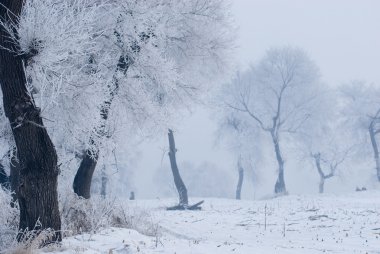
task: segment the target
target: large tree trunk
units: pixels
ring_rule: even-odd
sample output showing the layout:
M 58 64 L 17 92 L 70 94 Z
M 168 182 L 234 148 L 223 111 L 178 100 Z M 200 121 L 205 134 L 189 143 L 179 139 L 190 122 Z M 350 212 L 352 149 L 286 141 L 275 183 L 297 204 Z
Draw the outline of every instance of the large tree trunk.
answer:
M 89 199 L 91 195 L 90 192 L 92 180 L 93 175 L 97 164 L 97 160 L 99 156 L 99 147 L 97 147 L 95 151 L 86 150 L 83 155 L 83 158 L 81 162 L 73 182 L 73 188 L 75 193 L 79 196 L 84 198 Z M 109 96 L 108 100 L 104 101 L 101 106 L 100 113 L 102 121 L 98 127 L 94 130 L 100 138 L 107 136 L 106 129 L 106 123 L 108 119 L 111 106 L 113 101 L 115 97 L 118 93 L 119 88 L 119 84 L 115 74 L 114 81 L 108 86 L 109 92 Z M 128 57 L 120 56 L 118 63 L 116 72 L 121 71 L 125 74 L 132 62 Z M 94 144 L 94 141 L 91 137 L 90 144 Z
M 278 139 L 278 138 L 272 131 L 271 136 L 272 134 L 272 139 L 274 146 L 276 157 L 278 164 L 278 177 L 275 186 L 275 193 L 278 194 L 286 194 L 286 189 L 284 177 L 284 161 L 282 157 Z
M 380 163 L 379 152 L 377 143 L 376 138 L 376 134 L 374 128 L 374 123 L 372 122 L 369 128 L 369 132 L 372 146 L 374 154 L 374 157 L 376 165 L 376 169 L 378 181 L 380 182 Z
M 244 170 L 242 166 L 241 167 L 241 163 L 239 159 L 238 166 L 238 171 L 239 175 L 238 182 L 236 190 L 236 199 L 239 200 L 241 199 L 241 194 L 242 186 L 244 178 Z
M 15 43 L 10 41 L 10 36 L 4 28 L 0 26 L 0 80 L 3 97 L 5 115 L 10 121 L 20 161 L 20 178 L 18 190 L 19 194 L 18 197 L 20 208 L 20 230 L 30 230 L 34 229 L 38 231 L 43 229 L 50 228 L 56 230 L 56 233 L 52 240 L 61 240 L 61 223 L 58 206 L 57 183 L 57 179 L 59 171 L 57 164 L 57 154 L 43 123 L 40 113 L 27 89 L 23 61 L 20 55 L 13 53 L 7 49 L 16 50 Z M 8 22 L 17 22 L 17 18 L 20 14 L 23 2 L 22 0 L 3 0 L 0 9 L 0 16 L 3 21 Z
M 172 171 L 175 184 L 176 187 L 179 195 L 179 205 L 182 206 L 187 207 L 188 205 L 188 199 L 187 190 L 185 185 L 180 175 L 176 160 L 176 150 L 174 138 L 173 131 L 169 129 L 168 135 L 169 143 L 169 157 Z

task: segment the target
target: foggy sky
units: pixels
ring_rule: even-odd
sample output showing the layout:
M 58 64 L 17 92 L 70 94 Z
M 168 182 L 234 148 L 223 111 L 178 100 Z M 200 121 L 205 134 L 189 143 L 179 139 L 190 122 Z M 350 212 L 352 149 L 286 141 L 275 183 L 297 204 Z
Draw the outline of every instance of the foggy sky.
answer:
M 324 81 L 333 86 L 355 79 L 363 79 L 380 85 L 380 15 L 380 1 L 375 0 L 232 0 L 232 12 L 238 26 L 237 39 L 236 61 L 239 68 L 245 68 L 249 63 L 257 61 L 263 56 L 268 48 L 288 45 L 301 47 L 307 52 L 320 68 Z M 215 145 L 215 131 L 217 127 L 210 110 L 197 106 L 191 117 L 185 117 L 182 123 L 177 124 L 175 135 L 178 151 L 177 157 L 179 165 L 184 160 L 200 165 L 203 161 L 208 161 L 231 173 L 231 177 L 237 178 L 235 159 L 225 147 Z M 140 197 L 157 197 L 159 193 L 152 193 L 152 173 L 160 167 L 161 163 L 168 166 L 168 156 L 162 150 L 168 146 L 166 133 L 162 133 L 162 137 L 155 141 L 145 142 L 141 147 L 141 158 L 136 165 L 135 174 L 136 186 L 142 186 L 136 190 Z M 310 189 L 309 182 L 317 185 L 318 177 L 314 171 L 303 169 L 295 169 L 287 164 L 286 177 L 288 190 L 293 193 L 305 191 L 316 192 L 318 188 Z M 276 176 L 275 168 L 264 169 L 269 180 L 262 179 L 261 194 L 270 193 L 273 187 Z M 242 197 L 253 198 L 251 183 L 246 183 L 243 190 Z M 305 180 L 295 179 L 292 175 L 299 171 Z M 326 191 L 335 190 L 326 183 Z M 160 170 L 171 170 L 167 166 Z

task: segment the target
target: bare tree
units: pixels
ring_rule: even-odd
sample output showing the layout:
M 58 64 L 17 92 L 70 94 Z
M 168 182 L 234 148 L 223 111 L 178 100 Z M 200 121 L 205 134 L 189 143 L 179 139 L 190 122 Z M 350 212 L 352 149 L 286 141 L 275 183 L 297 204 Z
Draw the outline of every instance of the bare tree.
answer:
M 282 153 L 281 142 L 282 135 L 291 135 L 298 132 L 302 126 L 311 116 L 314 103 L 314 98 L 318 91 L 319 77 L 319 73 L 318 69 L 305 52 L 297 48 L 286 47 L 284 48 L 272 49 L 268 51 L 266 55 L 259 63 L 243 73 L 237 75 L 235 79 L 228 85 L 224 89 L 224 100 L 226 108 L 233 111 L 235 116 L 246 121 L 250 122 L 250 128 L 257 128 L 269 135 L 272 141 L 276 160 L 278 165 L 278 175 L 274 190 L 276 194 L 285 194 L 286 190 L 284 173 L 285 171 L 285 161 Z
M 179 196 L 179 205 L 184 207 L 188 207 L 188 198 L 187 189 L 180 175 L 176 160 L 176 153 L 177 151 L 174 138 L 173 131 L 169 129 L 168 135 L 169 143 L 169 151 L 168 156 L 169 154 L 170 163 L 173 175 L 175 185 L 177 189 Z
M 301 144 L 300 150 L 300 154 L 304 156 L 303 160 L 312 162 L 314 168 L 317 170 L 319 178 L 319 193 L 323 193 L 325 181 L 335 176 L 340 169 L 346 165 L 341 166 L 348 160 L 352 150 L 353 144 L 348 136 L 348 132 L 343 121 L 343 116 L 340 111 L 339 102 L 339 94 L 337 90 L 330 88 L 326 85 L 321 84 L 321 91 L 315 99 L 318 106 L 314 108 L 309 119 L 302 127 L 295 136 L 297 144 Z
M 337 158 L 331 159 L 328 161 L 323 159 L 321 153 L 312 154 L 313 160 L 314 158 L 315 166 L 316 168 L 320 177 L 319 188 L 319 193 L 324 193 L 324 185 L 326 180 L 331 178 L 335 176 L 339 166 L 346 160 L 348 152 L 348 149 L 347 152 L 342 155 L 341 158 Z M 328 173 L 326 173 L 322 167 L 322 164 L 325 164 L 327 169 L 328 169 Z
M 336 168 L 337 167 L 330 167 L 330 173 L 326 175 L 322 169 L 321 166 L 321 155 L 319 152 L 318 154 L 314 154 L 313 157 L 315 160 L 315 164 L 317 169 L 320 176 L 319 191 L 319 193 L 323 193 L 324 191 L 324 186 L 325 180 L 330 178 L 334 176 Z
M 193 210 L 199 210 L 201 209 L 200 205 L 204 202 L 202 201 L 201 201 L 193 205 L 189 206 L 188 201 L 188 196 L 187 189 L 185 185 L 179 172 L 178 165 L 177 167 L 176 155 L 177 149 L 176 149 L 174 137 L 173 132 L 170 128 L 168 133 L 169 147 L 169 153 L 168 153 L 170 161 L 171 168 L 174 180 L 175 185 L 179 195 L 179 203 L 178 205 L 173 207 L 169 207 L 168 210 L 186 210 L 184 209 Z

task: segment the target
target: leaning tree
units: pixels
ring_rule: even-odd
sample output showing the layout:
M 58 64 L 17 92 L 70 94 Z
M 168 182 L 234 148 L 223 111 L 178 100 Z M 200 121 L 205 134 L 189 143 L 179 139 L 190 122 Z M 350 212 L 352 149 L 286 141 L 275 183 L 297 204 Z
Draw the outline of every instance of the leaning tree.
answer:
M 173 131 L 170 128 L 168 131 L 169 151 L 169 154 L 168 152 L 174 182 L 179 196 L 179 204 L 175 206 L 171 207 L 168 207 L 167 210 L 199 210 L 201 209 L 200 205 L 205 201 L 201 201 L 195 204 L 191 205 L 189 205 L 188 200 L 188 194 L 186 186 L 181 176 L 177 163 L 176 155 L 177 151 L 175 143 L 174 135 Z
M 285 171 L 285 161 L 282 153 L 281 142 L 281 138 L 291 136 L 299 130 L 305 122 L 309 120 L 312 110 L 315 105 L 315 96 L 318 91 L 320 79 L 318 69 L 314 63 L 303 50 L 291 47 L 284 47 L 282 48 L 273 48 L 268 50 L 264 58 L 258 63 L 235 77 L 230 83 L 225 85 L 224 90 L 224 104 L 226 109 L 234 111 L 238 117 L 250 122 L 250 128 L 257 128 L 262 132 L 268 134 L 272 141 L 276 159 L 278 164 L 278 177 L 275 186 L 275 194 L 285 194 L 286 192 L 284 173 Z
M 19 41 L 13 39 L 20 36 L 13 28 L 18 26 L 19 18 L 22 11 L 24 1 L 20 0 L 4 0 L 0 6 L 0 17 L 1 21 L 0 32 L 0 79 L 5 116 L 9 119 L 15 143 L 20 164 L 19 179 L 17 187 L 20 212 L 20 230 L 35 230 L 39 231 L 47 228 L 51 228 L 57 232 L 51 240 L 61 240 L 61 223 L 58 205 L 57 182 L 59 169 L 57 163 L 57 154 L 54 146 L 43 123 L 41 115 L 41 110 L 37 106 L 27 86 L 27 77 L 25 70 L 28 60 L 29 54 L 21 54 Z M 23 234 L 19 234 L 19 241 L 23 238 Z

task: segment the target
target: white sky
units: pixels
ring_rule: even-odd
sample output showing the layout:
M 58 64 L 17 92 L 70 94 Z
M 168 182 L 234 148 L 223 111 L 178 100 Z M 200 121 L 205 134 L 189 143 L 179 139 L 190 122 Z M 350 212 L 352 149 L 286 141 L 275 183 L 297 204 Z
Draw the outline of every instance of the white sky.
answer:
M 320 67 L 326 81 L 332 84 L 352 79 L 364 79 L 380 83 L 380 74 L 379 70 L 380 62 L 380 1 L 375 0 L 243 0 L 233 0 L 233 10 L 238 26 L 240 27 L 238 45 L 240 45 L 239 52 L 239 62 L 245 64 L 260 58 L 269 46 L 294 45 L 305 49 Z
M 362 79 L 380 84 L 380 0 L 233 0 L 233 13 L 238 27 L 237 52 L 237 57 L 238 66 L 243 67 L 260 59 L 269 47 L 289 45 L 298 46 L 307 51 L 321 69 L 324 81 L 332 85 L 337 85 L 353 79 Z M 215 136 L 216 124 L 211 118 L 210 111 L 199 107 L 191 116 L 178 125 L 175 135 L 178 151 L 178 163 L 184 160 L 199 164 L 206 160 L 232 172 L 231 177 L 235 177 L 235 164 L 234 159 L 226 149 L 215 147 Z M 160 165 L 162 157 L 167 164 L 167 155 L 163 155 L 162 148 L 167 147 L 167 135 L 163 133 L 162 138 L 155 142 L 146 143 L 141 147 L 142 157 L 137 166 L 135 177 L 137 181 L 136 186 L 141 186 L 137 191 L 141 197 L 155 197 L 146 186 L 152 183 L 147 179 Z M 302 191 L 305 186 L 288 186 L 294 183 L 290 179 L 287 188 L 296 192 Z M 273 188 L 275 175 L 273 168 L 273 178 L 269 183 L 268 192 Z M 310 172 L 302 172 L 306 175 L 310 175 Z M 317 182 L 317 175 L 313 176 Z

